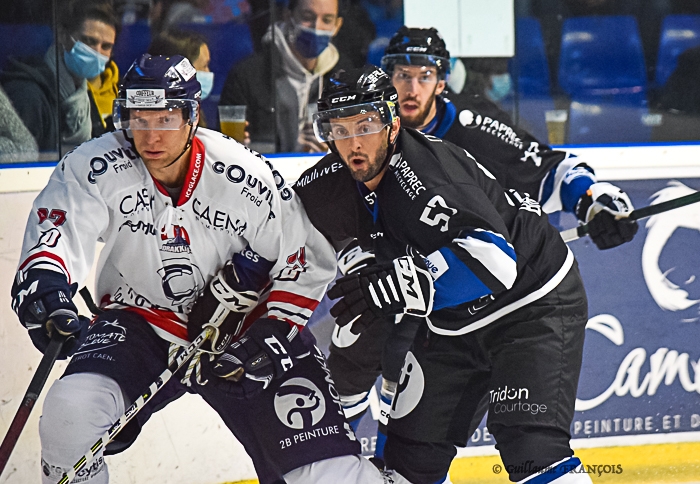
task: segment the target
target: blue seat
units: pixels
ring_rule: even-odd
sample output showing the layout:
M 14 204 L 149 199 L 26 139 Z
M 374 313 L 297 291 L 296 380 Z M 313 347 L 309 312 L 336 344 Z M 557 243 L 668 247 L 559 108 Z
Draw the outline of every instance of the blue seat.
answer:
M 0 24 L 0 69 L 4 68 L 7 64 L 7 59 L 11 57 L 21 60 L 28 57 L 37 56 L 43 56 L 49 47 L 53 42 L 53 33 L 50 25 L 40 24 Z
M 248 25 L 244 23 L 234 22 L 219 24 L 182 24 L 177 27 L 183 30 L 196 32 L 205 37 L 211 54 L 210 70 L 214 73 L 214 83 L 212 95 L 216 96 L 220 94 L 230 69 L 235 65 L 252 54 L 254 50 L 252 38 Z M 262 83 L 268 80 L 261 80 Z
M 658 87 L 664 86 L 671 74 L 676 68 L 678 56 L 687 49 L 700 45 L 700 15 L 669 15 L 664 20 L 662 24 L 655 77 L 655 82 Z
M 526 96 L 549 96 L 551 91 L 550 84 L 550 73 L 540 23 L 538 19 L 530 17 L 517 18 L 516 27 L 516 56 L 509 62 L 509 69 L 512 77 L 516 80 L 519 93 Z
M 558 73 L 558 82 L 560 87 L 571 96 L 586 95 L 631 95 L 630 99 L 644 99 L 638 95 L 645 93 L 647 88 L 646 73 L 642 44 L 636 19 L 631 16 L 597 16 L 570 18 L 565 21 L 563 27 Z
M 151 33 L 149 25 L 144 22 L 138 22 L 136 23 L 123 26 L 115 42 L 112 56 L 119 69 L 122 77 L 137 58 L 138 59 L 142 54 L 146 53 L 151 41 Z
M 567 144 L 630 143 L 638 143 L 651 141 L 651 121 L 644 94 L 623 94 L 608 96 L 574 96 L 570 105 Z

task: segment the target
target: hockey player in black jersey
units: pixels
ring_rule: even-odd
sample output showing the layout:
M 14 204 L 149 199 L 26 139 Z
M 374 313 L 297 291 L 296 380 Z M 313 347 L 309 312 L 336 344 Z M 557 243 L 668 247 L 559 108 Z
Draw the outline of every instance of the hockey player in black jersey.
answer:
M 554 150 L 514 124 L 508 115 L 487 99 L 478 95 L 465 95 L 451 96 L 445 91 L 450 55 L 443 40 L 436 29 L 409 28 L 404 26 L 392 37 L 382 60 L 382 68 L 392 79 L 392 83 L 397 90 L 402 125 L 452 142 L 473 154 L 497 179 L 502 186 L 515 188 L 537 199 L 547 213 L 563 210 L 575 214 L 581 222 L 590 222 L 595 228 L 591 238 L 600 249 L 610 249 L 631 240 L 637 231 L 637 223 L 614 219 L 614 213 L 632 211 L 630 200 L 614 185 L 598 183 L 592 170 L 583 160 L 566 151 Z M 600 210 L 601 205 L 609 208 L 613 212 Z
M 396 314 L 399 327 L 409 315 L 424 319 L 407 356 L 393 401 L 385 455 L 387 465 L 415 484 L 444 482 L 457 445 L 466 445 L 470 424 L 483 396 L 489 400 L 489 427 L 513 482 L 531 478 L 539 468 L 554 466 L 549 472 L 539 475 L 540 482 L 575 483 L 591 482 L 587 475 L 568 472 L 581 465 L 569 447 L 569 428 L 573 414 L 588 306 L 575 260 L 536 200 L 513 189 L 505 191 L 492 174 L 463 149 L 415 130 L 401 128 L 396 107 L 397 94 L 384 71 L 368 67 L 335 75 L 326 87 L 313 125 L 318 138 L 328 143 L 332 152 L 301 177 L 295 187 L 313 224 L 338 246 L 355 237 L 363 249 L 375 251 L 377 262 L 340 279 L 328 294 L 338 301 L 331 311 L 339 326 L 351 326 L 351 335 L 391 325 L 386 318 Z
M 437 30 L 403 27 L 391 38 L 381 65 L 391 78 L 398 95 L 399 113 L 403 125 L 452 142 L 473 154 L 496 178 L 502 186 L 516 189 L 539 201 L 544 211 L 550 213 L 561 210 L 575 214 L 581 222 L 589 222 L 593 228 L 591 238 L 600 249 L 610 249 L 633 239 L 638 223 L 615 219 L 615 215 L 631 211 L 633 207 L 626 194 L 610 183 L 597 183 L 593 170 L 582 159 L 566 151 L 554 150 L 514 124 L 508 115 L 486 98 L 476 95 L 450 96 L 445 90 L 451 56 Z M 346 396 L 347 416 L 358 424 L 369 404 L 369 391 L 381 370 L 383 379 L 380 395 L 381 410 L 375 455 L 381 459 L 388 404 L 395 391 L 396 383 L 410 336 L 410 324 L 407 324 L 384 337 L 389 340 L 383 351 L 368 351 L 366 346 L 380 347 L 383 340 L 378 334 L 368 334 L 352 344 L 338 336 L 340 332 L 336 331 L 331 348 L 331 366 L 339 381 L 352 381 L 352 393 Z M 341 270 L 345 273 L 372 261 L 374 256 L 351 245 L 339 257 Z

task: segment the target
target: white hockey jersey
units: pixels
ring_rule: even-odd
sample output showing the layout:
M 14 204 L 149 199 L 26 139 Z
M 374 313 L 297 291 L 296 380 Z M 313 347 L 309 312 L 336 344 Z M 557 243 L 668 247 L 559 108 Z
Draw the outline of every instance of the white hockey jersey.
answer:
M 281 176 L 265 158 L 217 132 L 200 128 L 194 140 L 189 170 L 177 204 L 173 202 L 164 187 L 153 179 L 138 156 L 126 132 L 109 133 L 81 145 L 61 160 L 44 189 L 36 199 L 27 224 L 17 276 L 20 283 L 29 269 L 38 268 L 62 272 L 71 283 L 84 281 L 90 271 L 98 240 L 105 244 L 99 259 L 94 293 L 101 308 L 127 308 L 142 314 L 162 338 L 181 344 L 187 340 L 186 319 L 192 305 L 211 279 L 234 254 L 249 247 L 262 258 L 274 262 L 270 275 L 272 285 L 267 302 L 267 316 L 285 320 L 301 327 L 306 323 L 336 273 L 335 253 L 329 243 L 310 223 L 300 201 Z

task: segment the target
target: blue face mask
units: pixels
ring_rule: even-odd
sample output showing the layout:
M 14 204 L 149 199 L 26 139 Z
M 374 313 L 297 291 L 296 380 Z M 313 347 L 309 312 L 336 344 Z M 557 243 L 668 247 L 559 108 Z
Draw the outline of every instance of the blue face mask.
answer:
M 109 58 L 92 49 L 85 44 L 79 41 L 75 41 L 74 45 L 70 51 L 64 51 L 64 61 L 69 71 L 76 76 L 87 79 L 92 79 L 98 76 L 104 71 Z
M 292 22 L 293 28 L 292 34 L 293 44 L 296 49 L 304 58 L 311 59 L 318 57 L 328 46 L 333 35 L 334 31 L 320 30 L 314 29 L 298 25 Z
M 512 81 L 509 73 L 504 74 L 497 75 L 493 75 L 490 77 L 492 86 L 486 93 L 490 100 L 496 102 L 500 101 L 512 93 Z
M 198 69 L 196 76 L 201 86 L 201 99 L 203 100 L 207 98 L 210 94 L 213 88 L 214 78 L 214 72 L 200 71 Z

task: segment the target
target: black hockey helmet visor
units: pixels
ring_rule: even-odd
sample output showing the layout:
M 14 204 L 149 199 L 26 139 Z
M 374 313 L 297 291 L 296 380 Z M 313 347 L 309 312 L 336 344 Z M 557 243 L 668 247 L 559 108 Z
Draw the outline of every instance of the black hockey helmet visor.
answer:
M 332 109 L 319 112 L 314 115 L 313 126 L 316 137 L 320 142 L 333 142 L 344 139 L 373 134 L 377 133 L 393 123 L 396 118 L 396 104 L 392 101 L 375 101 L 371 102 Z
M 437 68 L 437 73 L 440 79 L 444 79 L 450 70 L 450 54 L 443 39 L 435 28 L 410 28 L 403 25 L 391 38 L 381 62 L 381 68 L 392 76 L 395 65 L 423 66 L 428 67 L 433 66 Z
M 392 54 L 386 55 L 382 58 L 381 65 L 382 69 L 388 73 L 395 80 L 395 66 L 413 66 L 424 67 L 423 71 L 429 71 L 433 68 L 435 76 L 421 76 L 418 81 L 430 83 L 445 79 L 445 75 L 449 72 L 450 66 L 449 58 L 429 54 L 408 53 L 404 54 Z

